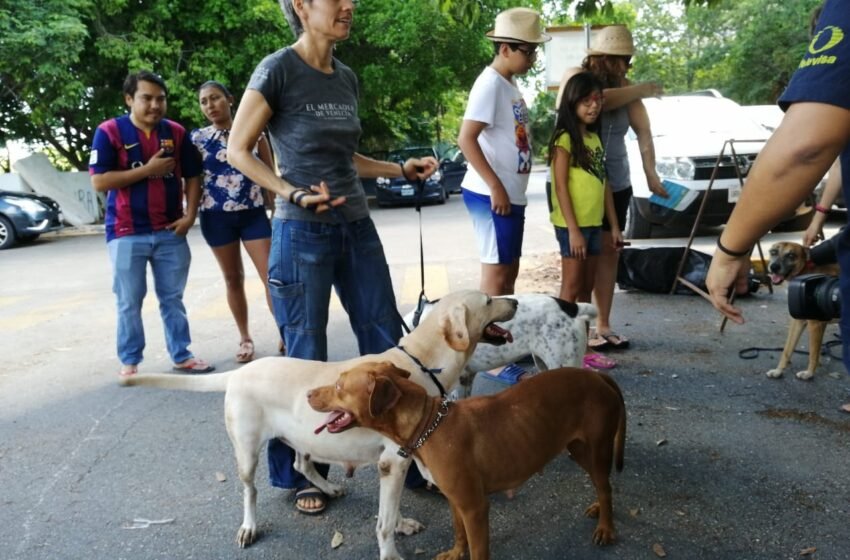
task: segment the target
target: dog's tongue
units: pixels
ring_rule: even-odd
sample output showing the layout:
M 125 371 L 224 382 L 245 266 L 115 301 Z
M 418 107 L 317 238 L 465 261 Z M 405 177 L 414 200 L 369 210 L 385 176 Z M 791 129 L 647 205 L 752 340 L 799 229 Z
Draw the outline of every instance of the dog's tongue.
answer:
M 512 333 L 506 329 L 502 328 L 492 322 L 491 324 L 487 325 L 486 330 L 487 335 L 491 337 L 498 337 L 503 338 L 509 342 L 513 342 Z
M 778 274 L 770 274 L 769 276 L 771 280 L 772 284 L 777 285 L 781 284 L 784 280 L 784 277 Z
M 314 431 L 315 434 L 319 434 L 330 424 L 337 420 L 344 415 L 344 411 L 331 411 L 325 419 Z

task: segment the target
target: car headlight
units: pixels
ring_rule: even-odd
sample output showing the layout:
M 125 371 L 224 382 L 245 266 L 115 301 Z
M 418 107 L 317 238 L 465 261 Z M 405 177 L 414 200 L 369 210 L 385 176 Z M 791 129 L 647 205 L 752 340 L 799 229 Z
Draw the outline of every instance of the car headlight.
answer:
M 23 198 L 19 199 L 7 199 L 7 202 L 19 208 L 24 212 L 28 214 L 33 214 L 47 210 L 49 210 L 49 208 L 40 202 L 30 199 Z
M 438 170 L 431 175 L 431 179 L 435 181 L 440 182 L 442 178 L 442 173 Z
M 391 181 L 390 179 L 383 177 L 377 177 L 376 180 L 376 184 L 381 187 L 387 187 L 390 185 Z
M 693 180 L 695 176 L 695 166 L 692 158 L 682 157 L 676 157 L 674 158 L 658 158 L 656 162 L 656 170 L 659 176 L 663 178 L 673 178 L 683 180 Z

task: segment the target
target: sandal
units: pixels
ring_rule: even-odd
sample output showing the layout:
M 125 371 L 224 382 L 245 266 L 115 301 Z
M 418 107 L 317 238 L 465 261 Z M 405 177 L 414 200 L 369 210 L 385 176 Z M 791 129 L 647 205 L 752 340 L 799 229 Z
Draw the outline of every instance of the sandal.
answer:
M 839 409 L 840 410 L 847 413 L 850 413 L 850 403 L 848 403 L 840 406 Z
M 629 347 L 630 341 L 625 337 L 620 335 L 613 331 L 606 333 L 602 333 L 596 332 L 592 338 L 588 342 L 588 346 L 592 349 L 596 350 L 609 349 L 625 349 Z
M 241 342 L 239 346 L 239 350 L 236 355 L 236 363 L 247 363 L 252 361 L 254 357 L 254 345 L 252 339 L 246 339 Z
M 485 371 L 485 378 L 504 385 L 511 386 L 528 377 L 529 372 L 516 364 L 511 363 L 506 366 L 496 375 Z
M 126 364 L 121 367 L 118 374 L 120 379 L 125 379 L 133 376 L 138 373 L 138 368 L 136 364 L 126 365 Z
M 585 354 L 583 361 L 583 367 L 587 369 L 613 369 L 618 364 L 612 359 L 596 353 Z
M 295 492 L 295 508 L 300 512 L 307 515 L 315 515 L 319 514 L 325 510 L 327 506 L 328 496 L 319 489 L 312 486 L 308 486 Z M 301 503 L 311 499 L 316 500 L 320 505 L 311 508 Z
M 176 372 L 194 374 L 202 374 L 211 372 L 215 370 L 215 366 L 203 360 L 199 359 L 193 357 L 181 364 L 174 365 L 172 369 Z

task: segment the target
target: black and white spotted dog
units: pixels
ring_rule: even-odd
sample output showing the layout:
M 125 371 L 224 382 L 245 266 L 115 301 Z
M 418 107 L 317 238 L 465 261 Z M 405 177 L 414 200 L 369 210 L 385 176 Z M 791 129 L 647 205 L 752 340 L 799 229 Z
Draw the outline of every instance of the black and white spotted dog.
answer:
M 597 307 L 588 303 L 572 303 L 548 295 L 528 293 L 507 296 L 518 301 L 517 311 L 512 320 L 499 324 L 511 332 L 514 341 L 499 346 L 486 344 L 478 345 L 466 367 L 465 373 L 461 378 L 460 396 L 465 397 L 471 393 L 472 383 L 476 372 L 491 370 L 517 361 L 531 354 L 538 371 L 566 367 L 581 367 L 587 345 L 587 326 L 589 321 L 597 316 Z M 412 326 L 414 311 L 404 317 L 408 325 Z M 434 302 L 426 303 L 421 316 L 427 314 Z

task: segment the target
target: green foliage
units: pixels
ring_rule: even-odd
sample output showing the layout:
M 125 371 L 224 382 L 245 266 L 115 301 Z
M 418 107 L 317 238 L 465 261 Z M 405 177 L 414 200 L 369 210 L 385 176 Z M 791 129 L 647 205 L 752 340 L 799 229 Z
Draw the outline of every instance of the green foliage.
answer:
M 531 135 L 533 140 L 532 145 L 534 161 L 548 161 L 548 144 L 554 129 L 554 124 L 556 119 L 555 108 L 555 104 L 556 92 L 543 91 L 538 94 L 529 110 L 529 116 Z

